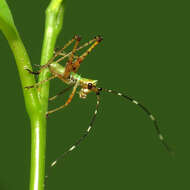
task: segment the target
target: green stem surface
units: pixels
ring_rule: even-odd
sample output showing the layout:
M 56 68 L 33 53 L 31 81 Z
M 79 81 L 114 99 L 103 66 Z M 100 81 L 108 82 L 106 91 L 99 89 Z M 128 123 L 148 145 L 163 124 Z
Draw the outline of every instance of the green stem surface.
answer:
M 56 40 L 59 34 L 62 27 L 64 11 L 63 5 L 61 4 L 62 2 L 62 0 L 52 0 L 48 7 L 47 6 L 46 12 L 45 31 L 43 44 L 41 58 L 41 65 L 44 65 L 49 61 L 53 54 L 55 46 Z M 47 82 L 41 86 L 39 93 L 40 100 L 44 106 L 44 109 L 47 110 L 49 93 L 49 82 Z M 44 69 L 42 73 L 40 74 L 39 78 L 39 82 L 48 78 L 50 74 L 49 70 L 48 69 Z
M 34 76 L 28 73 L 24 68 L 26 67 L 30 69 L 32 69 L 28 55 L 20 37 L 17 30 L 12 17 L 11 13 L 7 4 L 5 0 L 1 0 L 0 3 L 0 28 L 7 40 L 10 46 L 15 58 L 20 77 L 24 95 L 26 108 L 29 115 L 30 116 L 32 116 L 32 114 L 36 108 L 36 105 L 40 104 L 37 95 L 37 90 L 35 89 L 30 90 L 32 91 L 28 91 L 23 87 L 33 85 L 35 82 Z
M 36 81 L 35 80 L 34 76 L 29 73 L 24 69 L 27 68 L 32 70 L 32 68 L 29 57 L 21 39 L 14 23 L 14 21 L 9 8 L 5 0 L 0 0 L 0 30 L 2 31 L 8 42 L 14 55 L 19 73 L 21 81 L 24 97 L 26 109 L 31 121 L 31 160 L 30 183 L 30 190 L 44 190 L 45 164 L 45 159 L 46 137 L 46 115 L 48 104 L 49 88 L 49 84 L 48 82 L 41 86 L 40 91 L 35 88 L 30 89 L 26 89 L 23 87 L 34 85 Z M 46 11 L 46 18 L 44 39 L 42 51 L 41 61 L 41 65 L 46 64 L 53 54 L 55 43 L 61 29 L 63 20 L 64 9 L 62 4 L 62 0 L 51 0 L 51 1 Z M 48 69 L 44 69 L 44 71 L 40 74 L 39 81 L 49 78 L 49 73 Z

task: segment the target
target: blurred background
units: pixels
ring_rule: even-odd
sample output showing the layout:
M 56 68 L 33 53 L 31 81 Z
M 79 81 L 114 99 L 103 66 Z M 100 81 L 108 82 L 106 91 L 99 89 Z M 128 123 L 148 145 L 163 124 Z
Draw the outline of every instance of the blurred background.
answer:
M 131 95 L 148 107 L 157 118 L 162 132 L 175 152 L 174 158 L 166 151 L 158 139 L 152 122 L 141 109 L 120 97 L 105 93 L 101 94 L 101 106 L 92 132 L 84 142 L 53 169 L 49 174 L 46 189 L 92 189 L 128 189 L 133 190 L 144 189 L 148 190 L 189 189 L 189 160 L 190 156 L 189 145 L 190 134 L 189 115 L 189 50 L 189 11 L 186 1 L 152 1 L 148 0 L 126 1 L 106 1 L 98 0 L 94 1 L 84 0 L 80 1 L 68 0 L 64 19 L 64 23 L 62 31 L 57 42 L 57 47 L 61 47 L 76 34 L 82 35 L 82 42 L 88 41 L 100 33 L 104 38 L 103 42 L 84 60 L 78 73 L 87 78 L 97 79 L 99 86 L 116 90 Z M 13 55 L 4 36 L 0 32 L 1 84 L 0 103 L 1 107 L 0 158 L 1 167 L 0 172 L 0 190 L 28 189 L 29 183 L 30 155 L 30 126 L 28 117 L 26 112 L 19 78 Z M 87 128 L 95 106 L 96 98 L 91 93 L 86 100 L 81 100 L 77 95 L 66 109 L 51 115 L 48 120 L 46 166 L 48 167 L 52 161 L 66 150 Z M 29 54 L 32 64 L 39 64 L 42 44 L 45 18 L 44 12 L 49 2 L 45 0 L 23 1 L 8 0 L 16 25 Z M 60 80 L 53 80 L 51 84 L 50 94 L 54 95 L 66 86 Z M 49 109 L 54 108 L 64 103 L 69 93 L 49 105 Z

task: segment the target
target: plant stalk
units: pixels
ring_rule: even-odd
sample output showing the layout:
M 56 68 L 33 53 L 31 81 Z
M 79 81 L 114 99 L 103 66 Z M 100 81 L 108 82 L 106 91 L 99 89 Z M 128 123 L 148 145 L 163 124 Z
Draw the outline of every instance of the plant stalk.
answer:
M 30 183 L 30 190 L 44 190 L 45 164 L 45 159 L 46 137 L 46 114 L 48 105 L 49 87 L 49 83 L 44 83 L 38 91 L 36 88 L 29 89 L 25 89 L 24 87 L 33 85 L 35 84 L 35 80 L 34 76 L 24 69 L 27 68 L 32 70 L 32 68 L 29 57 L 15 25 L 11 12 L 5 0 L 0 0 L 0 30 L 2 31 L 8 42 L 14 55 L 18 70 L 21 81 L 24 97 L 26 109 L 31 121 L 31 160 Z M 42 51 L 41 61 L 41 65 L 45 65 L 52 56 L 57 37 L 62 27 L 63 18 L 64 12 L 64 7 L 61 0 L 51 0 L 51 1 L 46 11 L 46 19 L 44 39 Z M 48 78 L 50 73 L 47 68 L 39 75 L 39 81 L 43 80 Z

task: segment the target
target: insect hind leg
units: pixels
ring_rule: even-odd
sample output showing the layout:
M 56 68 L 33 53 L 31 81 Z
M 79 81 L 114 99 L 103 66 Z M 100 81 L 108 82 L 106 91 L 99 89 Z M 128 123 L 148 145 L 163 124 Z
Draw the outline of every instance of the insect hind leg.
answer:
M 62 48 L 56 52 L 55 52 L 53 57 L 48 61 L 49 62 L 44 65 L 40 67 L 42 68 L 40 69 L 46 68 L 54 61 L 57 56 L 58 56 L 68 47 L 78 38 L 78 35 L 75 35 L 72 39 L 65 44 L 63 48 Z
M 80 64 L 87 56 L 103 39 L 101 36 L 96 36 L 94 39 L 94 43 L 79 57 L 78 58 L 73 64 L 72 67 L 73 65 L 73 72 L 77 72 L 78 68 L 79 70 Z
M 72 67 L 73 62 L 74 54 L 76 51 L 78 46 L 81 39 L 81 37 L 77 36 L 75 36 L 76 40 L 76 42 L 75 43 L 72 51 L 66 64 L 64 76 L 62 77 L 67 78 L 68 78 L 70 74 L 71 71 L 73 71 L 73 65 Z

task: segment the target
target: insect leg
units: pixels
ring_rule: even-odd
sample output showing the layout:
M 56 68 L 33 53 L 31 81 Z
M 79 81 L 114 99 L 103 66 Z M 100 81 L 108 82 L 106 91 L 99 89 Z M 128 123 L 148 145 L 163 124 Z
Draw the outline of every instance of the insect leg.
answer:
M 68 99 L 65 103 L 65 104 L 59 107 L 49 111 L 46 113 L 46 117 L 50 116 L 48 115 L 51 114 L 59 110 L 60 110 L 69 105 L 73 98 L 76 92 L 76 90 L 79 84 L 79 80 L 78 79 L 74 86 L 72 91 Z
M 49 67 L 49 66 L 54 60 L 58 55 L 59 57 L 60 52 L 61 54 L 63 50 L 64 50 L 74 42 L 78 37 L 76 34 L 72 39 L 65 44 L 63 48 L 62 48 L 58 51 L 54 53 L 53 57 L 44 65 L 43 64 L 40 68 L 40 71 L 38 72 L 40 72 L 44 69 L 48 67 Z
M 95 38 L 91 40 L 90 41 L 85 43 L 76 49 L 76 51 L 78 51 L 88 46 L 97 40 Z M 68 53 L 65 53 L 66 54 L 62 56 L 62 57 L 56 60 L 57 64 L 58 63 L 63 60 L 67 57 L 71 55 L 72 53 L 72 51 Z M 61 51 L 63 52 L 58 55 L 61 55 L 63 53 L 64 54 L 64 51 Z
M 78 68 L 79 70 L 80 64 L 92 50 L 101 42 L 103 38 L 99 36 L 96 36 L 95 38 L 95 42 L 88 48 L 90 49 L 86 49 L 88 50 L 82 54 L 73 64 L 73 72 L 77 72 Z
M 173 153 L 172 149 L 170 148 L 168 144 L 165 140 L 159 128 L 157 120 L 149 110 L 142 104 L 136 100 L 131 97 L 127 95 L 125 95 L 121 93 L 115 92 L 117 91 L 107 89 L 103 89 L 104 91 L 120 96 L 130 101 L 140 107 L 148 116 L 153 122 L 154 125 L 157 133 L 157 135 L 159 139 L 162 143 L 168 152 Z
M 63 77 L 65 78 L 65 79 L 69 77 L 70 73 L 73 69 L 72 65 L 74 54 L 75 53 L 79 43 L 81 39 L 78 35 L 76 38 L 76 41 L 71 54 L 70 55 L 68 60 L 66 64 L 64 75 Z
M 71 55 L 72 51 L 68 53 L 64 51 L 62 51 L 59 55 L 63 57 L 65 56 L 68 57 Z M 76 60 L 78 57 L 77 55 L 73 55 L 73 56 Z M 58 62 L 57 60 L 56 62 Z M 77 52 L 77 49 L 76 50 Z M 60 57 L 60 59 L 61 59 L 61 58 Z
M 46 79 L 34 84 L 35 85 L 29 86 L 23 87 L 27 89 L 33 88 L 36 88 L 37 87 L 45 82 L 49 81 L 57 77 L 58 76 L 54 75 L 52 76 L 47 79 Z
M 71 87 L 74 87 L 72 85 L 68 87 L 59 92 L 58 94 L 50 98 L 49 97 L 49 101 L 55 100 L 55 99 L 63 94 L 67 91 L 71 89 Z
M 66 151 L 54 161 L 51 163 L 50 167 L 54 167 L 60 159 L 63 159 L 64 157 L 78 146 L 79 146 L 79 145 L 88 135 L 91 130 L 93 125 L 98 112 L 98 108 L 100 103 L 100 97 L 99 95 L 95 96 L 97 97 L 96 107 L 92 118 L 89 125 L 87 129 L 81 137 Z
M 30 74 L 39 75 L 40 73 L 41 72 L 37 71 L 36 72 L 29 69 L 25 67 L 24 69 L 28 71 Z
M 55 58 L 61 54 L 64 50 L 65 49 L 70 45 L 72 44 L 75 39 L 76 41 L 78 37 L 76 34 L 72 39 L 65 44 L 65 46 L 58 51 L 54 53 L 53 57 L 48 61 L 48 63 L 42 66 L 40 65 L 36 65 L 36 64 L 34 65 L 40 68 L 40 70 L 36 72 L 35 72 L 27 68 L 24 69 L 27 70 L 30 74 L 39 75 L 43 69 L 48 68 L 46 67 L 50 67 L 48 66 L 53 62 Z

